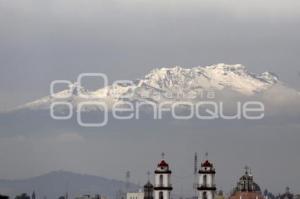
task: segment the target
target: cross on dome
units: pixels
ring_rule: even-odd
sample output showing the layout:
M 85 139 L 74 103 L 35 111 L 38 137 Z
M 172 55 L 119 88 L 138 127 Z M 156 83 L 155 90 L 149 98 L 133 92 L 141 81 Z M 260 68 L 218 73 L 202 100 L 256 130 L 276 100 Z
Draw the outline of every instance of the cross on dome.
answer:
M 163 151 L 161 155 L 162 156 L 162 160 L 161 161 L 158 165 L 159 168 L 163 169 L 164 168 L 168 168 L 169 166 L 167 162 L 165 160 L 165 154 Z
M 205 155 L 205 160 L 202 162 L 201 167 L 209 167 L 213 168 L 213 164 L 208 160 L 208 152 L 206 152 Z
M 150 180 L 150 171 L 147 172 L 148 180 L 149 182 Z

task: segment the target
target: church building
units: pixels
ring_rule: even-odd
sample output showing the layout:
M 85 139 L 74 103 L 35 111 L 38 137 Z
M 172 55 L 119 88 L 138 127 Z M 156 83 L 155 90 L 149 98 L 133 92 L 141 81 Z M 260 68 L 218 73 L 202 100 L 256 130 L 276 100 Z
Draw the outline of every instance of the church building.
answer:
M 164 159 L 164 152 L 162 155 L 162 159 L 158 165 L 154 173 L 155 173 L 154 193 L 154 199 L 170 199 L 171 192 L 173 189 L 172 185 L 171 184 L 171 175 L 172 171 L 170 170 L 169 165 Z
M 213 165 L 207 158 L 207 153 L 206 155 L 206 160 L 201 163 L 201 167 L 198 173 L 199 173 L 199 183 L 197 188 L 198 192 L 198 199 L 214 199 L 215 197 L 216 188 L 215 181 L 215 169 Z
M 252 174 L 248 167 L 245 167 L 245 174 L 241 177 L 240 178 L 229 199 L 264 199 L 263 194 L 262 196 L 261 190 L 258 184 L 255 182 Z

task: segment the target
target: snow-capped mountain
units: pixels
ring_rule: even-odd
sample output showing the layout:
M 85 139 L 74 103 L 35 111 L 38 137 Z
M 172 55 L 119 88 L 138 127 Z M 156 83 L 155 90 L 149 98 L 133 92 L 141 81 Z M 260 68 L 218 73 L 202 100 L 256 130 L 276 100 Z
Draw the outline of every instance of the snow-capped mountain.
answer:
M 47 96 L 19 107 L 19 109 L 48 109 L 53 102 L 62 101 L 67 101 L 71 103 L 75 106 L 80 102 L 89 100 L 98 101 L 103 101 L 109 105 L 119 102 L 130 101 L 145 101 L 157 103 L 168 101 L 174 102 L 183 100 L 198 101 L 203 97 L 203 92 L 213 91 L 217 92 L 221 92 L 228 89 L 244 96 L 251 96 L 266 91 L 274 85 L 280 83 L 277 76 L 269 72 L 265 72 L 261 74 L 255 74 L 248 71 L 245 66 L 238 64 L 234 65 L 220 64 L 210 66 L 189 68 L 183 68 L 178 66 L 167 68 L 159 68 L 153 70 L 143 78 L 132 81 L 122 82 L 116 82 L 112 85 L 93 91 L 83 88 L 77 83 L 72 84 L 69 88 L 55 94 L 55 96 Z

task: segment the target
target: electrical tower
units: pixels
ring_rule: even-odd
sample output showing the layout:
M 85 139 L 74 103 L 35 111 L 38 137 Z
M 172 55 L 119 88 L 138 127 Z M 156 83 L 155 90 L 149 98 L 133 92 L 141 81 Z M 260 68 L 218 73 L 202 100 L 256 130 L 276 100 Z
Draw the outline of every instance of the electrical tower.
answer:
M 197 190 L 198 182 L 197 184 L 198 176 L 198 157 L 197 152 L 195 152 L 194 159 L 194 181 L 193 186 L 194 194 L 194 198 L 197 198 Z

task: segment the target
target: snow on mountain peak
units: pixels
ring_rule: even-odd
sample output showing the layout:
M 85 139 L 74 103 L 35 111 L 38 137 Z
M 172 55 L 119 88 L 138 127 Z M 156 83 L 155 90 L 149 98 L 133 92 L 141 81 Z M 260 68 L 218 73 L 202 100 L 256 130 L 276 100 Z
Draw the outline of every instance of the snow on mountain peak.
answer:
M 256 77 L 261 79 L 262 80 L 267 82 L 271 84 L 275 84 L 275 83 L 279 82 L 279 80 L 278 76 L 273 73 L 269 72 L 264 72 L 261 74 L 256 76 Z
M 220 63 L 218 64 L 205 67 L 207 68 L 216 70 L 231 71 L 246 71 L 246 67 L 244 65 L 238 64 L 230 65 L 222 63 Z
M 79 88 L 77 83 L 72 84 L 69 89 L 57 93 L 55 96 L 61 97 L 68 96 L 67 100 L 76 106 L 77 103 L 88 99 L 92 99 L 101 100 L 111 104 L 120 101 L 128 100 L 133 101 L 150 101 L 158 103 L 168 100 L 169 101 L 177 101 L 194 98 L 194 99 L 203 94 L 203 91 L 221 91 L 224 89 L 230 89 L 247 97 L 266 90 L 279 82 L 278 77 L 270 72 L 266 72 L 259 74 L 249 73 L 244 65 L 239 64 L 231 65 L 222 63 L 209 66 L 201 66 L 190 68 L 184 68 L 179 66 L 158 68 L 154 69 L 143 78 L 138 80 L 133 81 L 133 84 L 118 84 L 109 86 L 93 91 L 89 91 L 84 88 Z M 52 102 L 58 100 L 50 96 L 48 96 L 39 100 L 26 104 L 25 107 L 34 108 L 48 108 Z M 79 91 L 88 97 L 84 99 L 78 95 L 78 91 Z M 131 97 L 126 97 L 129 93 Z
M 217 90 L 221 90 L 224 88 L 230 88 L 241 93 L 246 95 L 250 95 L 261 91 L 278 82 L 278 78 L 274 75 L 268 72 L 256 75 L 247 71 L 246 67 L 240 64 L 230 65 L 222 63 L 203 67 L 195 67 L 190 69 L 184 68 L 177 66 L 170 68 L 164 68 L 156 69 L 152 70 L 149 74 L 145 76 L 145 82 L 150 85 L 156 88 L 163 89 L 182 91 L 183 90 L 193 90 L 196 88 L 208 89 Z

